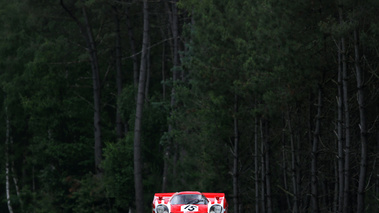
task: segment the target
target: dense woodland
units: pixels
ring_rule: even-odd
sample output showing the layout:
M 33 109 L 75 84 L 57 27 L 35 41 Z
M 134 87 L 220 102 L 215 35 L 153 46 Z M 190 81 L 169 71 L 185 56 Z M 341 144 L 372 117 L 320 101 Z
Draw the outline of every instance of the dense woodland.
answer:
M 45 0 L 0 0 L 0 101 L 1 201 L 0 212 L 62 213 L 67 212 L 84 213 L 151 212 L 151 202 L 155 192 L 170 192 L 188 190 L 226 193 L 231 213 L 270 212 L 376 212 L 379 207 L 379 52 L 379 0 L 288 0 Z

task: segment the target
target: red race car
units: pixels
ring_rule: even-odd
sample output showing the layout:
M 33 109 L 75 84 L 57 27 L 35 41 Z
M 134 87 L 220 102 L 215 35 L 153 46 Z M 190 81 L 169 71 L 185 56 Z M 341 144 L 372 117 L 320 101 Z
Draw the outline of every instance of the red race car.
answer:
M 152 205 L 152 213 L 188 213 L 192 212 L 205 213 L 228 213 L 228 204 L 225 198 L 225 193 L 203 193 L 195 191 L 182 191 L 184 192 L 168 193 L 156 193 L 153 200 Z

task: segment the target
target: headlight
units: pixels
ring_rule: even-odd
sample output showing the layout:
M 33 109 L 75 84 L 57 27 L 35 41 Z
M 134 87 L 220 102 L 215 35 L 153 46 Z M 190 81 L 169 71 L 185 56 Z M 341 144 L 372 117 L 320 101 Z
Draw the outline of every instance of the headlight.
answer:
M 156 213 L 168 213 L 169 211 L 167 206 L 165 205 L 160 204 L 160 206 L 159 204 L 156 208 Z
M 210 213 L 221 213 L 223 208 L 222 207 L 221 205 L 213 205 L 210 209 Z

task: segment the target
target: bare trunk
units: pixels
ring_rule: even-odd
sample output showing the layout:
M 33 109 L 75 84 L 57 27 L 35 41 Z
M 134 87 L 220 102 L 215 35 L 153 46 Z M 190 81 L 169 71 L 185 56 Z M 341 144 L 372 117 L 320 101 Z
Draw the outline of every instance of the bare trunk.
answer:
M 260 212 L 259 191 L 259 163 L 258 152 L 259 154 L 258 147 L 258 118 L 255 118 L 255 124 L 254 128 L 255 132 L 254 145 L 255 150 L 254 152 L 255 174 L 255 209 L 257 213 Z
M 321 119 L 322 97 L 322 92 L 321 85 L 319 85 L 318 94 L 318 98 L 317 111 L 315 128 L 314 132 L 312 148 L 311 155 L 312 158 L 311 163 L 311 194 L 312 208 L 312 212 L 317 213 L 319 212 L 318 193 L 318 174 L 317 170 L 318 170 L 317 164 L 318 146 L 320 134 Z
M 18 177 L 17 179 L 16 173 L 14 167 L 14 161 L 13 161 L 9 163 L 11 164 L 10 165 L 13 181 L 15 188 L 17 197 L 19 201 L 21 209 L 21 212 L 23 212 L 24 207 L 23 200 L 21 198 L 20 190 L 18 182 Z M 11 145 L 12 148 L 13 146 L 13 137 L 9 136 L 9 140 Z M 9 125 L 8 123 L 7 125 Z
M 168 166 L 168 161 L 167 163 L 169 155 L 169 154 L 167 149 L 165 149 L 164 157 L 163 161 L 164 159 L 164 165 L 162 179 L 162 185 L 161 192 L 165 192 L 167 187 L 167 182 Z
M 168 15 L 168 21 L 169 25 L 167 31 L 168 29 L 168 33 L 167 34 L 173 37 L 172 35 L 173 33 L 173 21 L 172 8 L 170 9 L 169 1 L 164 1 L 164 5 L 167 13 Z M 170 39 L 168 40 L 171 54 L 173 62 L 174 60 L 174 45 L 172 39 Z
M 164 42 L 162 52 L 162 61 L 161 59 L 162 64 L 161 67 L 162 65 L 161 71 L 162 69 L 162 82 L 164 82 L 166 81 L 165 69 L 166 67 L 165 68 L 166 62 L 165 64 L 166 59 L 166 55 L 165 52 L 166 48 L 166 44 Z M 164 102 L 166 99 L 166 87 L 165 83 L 163 83 L 162 86 L 162 95 Z
M 168 169 L 169 151 L 168 147 L 167 145 L 164 149 L 164 153 L 163 160 L 164 161 L 162 179 L 162 185 L 161 192 L 165 192 L 167 187 L 167 181 Z M 165 51 L 165 44 L 164 44 L 162 52 L 162 82 L 166 82 L 165 81 L 165 56 L 166 58 Z M 163 99 L 165 102 L 166 98 L 166 87 L 165 83 L 163 83 L 162 86 L 162 93 Z M 169 133 L 171 130 L 171 125 L 169 125 L 168 130 L 169 128 Z
M 171 28 L 171 34 L 172 32 L 174 42 L 171 46 L 173 53 L 173 65 L 172 72 L 173 86 L 171 90 L 171 98 L 170 102 L 171 110 L 171 115 L 175 109 L 176 103 L 175 93 L 175 88 L 178 78 L 177 71 L 180 65 L 179 56 L 178 51 L 179 53 L 178 33 L 179 35 L 178 29 L 179 25 L 178 20 L 178 14 L 177 1 L 175 0 L 171 3 L 171 12 L 167 2 L 165 2 L 165 6 L 169 17 L 169 21 Z M 165 154 L 164 161 L 164 173 L 162 181 L 162 189 L 165 189 L 167 184 L 167 175 L 168 161 L 170 157 L 170 153 L 169 152 L 170 146 L 178 148 L 174 143 L 171 138 L 172 130 L 173 132 L 173 127 L 171 122 L 168 127 L 168 133 L 170 136 L 170 145 L 165 147 L 164 156 Z M 176 175 L 176 170 L 177 152 L 173 159 L 173 167 L 174 178 Z M 173 150 L 179 151 L 174 148 Z M 165 86 L 163 89 L 165 90 Z
M 265 155 L 266 177 L 266 183 L 267 201 L 267 211 L 268 213 L 272 213 L 272 202 L 271 185 L 271 179 L 270 162 L 269 152 L 270 148 L 269 142 L 270 141 L 266 140 L 266 147 L 267 149 Z
M 92 30 L 88 19 L 87 12 L 85 7 L 83 7 L 82 10 L 85 21 L 86 36 L 85 36 L 89 54 L 90 54 L 92 72 L 93 86 L 94 108 L 94 121 L 95 151 L 95 162 L 96 174 L 101 176 L 102 172 L 100 167 L 102 156 L 101 128 L 100 121 L 101 123 L 100 106 L 100 83 L 98 63 L 96 44 L 93 38 Z
M 265 213 L 266 211 L 266 204 L 267 200 L 266 195 L 266 191 L 267 191 L 265 186 L 266 178 L 265 159 L 265 155 L 266 149 L 264 137 L 263 124 L 262 118 L 260 118 L 260 127 L 261 145 L 261 199 L 262 213 Z
M 175 0 L 174 3 L 173 5 L 172 3 L 172 22 L 173 20 L 172 28 L 172 32 L 174 44 L 173 48 L 174 52 L 173 51 L 174 57 L 173 55 L 174 69 L 173 68 L 174 75 L 174 83 L 177 79 L 178 81 L 178 71 L 180 63 L 179 60 L 179 26 L 178 13 L 177 0 Z
M 147 51 L 146 66 L 146 75 L 145 92 L 145 101 L 148 102 L 149 102 L 149 94 L 148 96 L 149 92 L 150 80 L 151 73 L 150 58 L 150 49 L 149 47 Z M 148 41 L 149 39 L 148 46 L 150 46 L 150 38 L 149 37 Z
M 288 118 L 288 126 L 290 134 L 291 152 L 291 167 L 292 175 L 293 195 L 293 205 L 292 212 L 294 213 L 298 213 L 299 211 L 299 204 L 298 183 L 297 170 L 298 170 L 296 165 L 298 164 L 296 156 L 296 151 L 294 137 L 294 133 L 292 128 L 292 124 L 290 114 L 289 112 L 287 116 Z
M 121 47 L 120 23 L 120 18 L 119 20 L 118 12 L 116 7 L 114 7 L 115 14 L 116 34 L 115 52 L 116 56 L 116 76 L 117 94 L 118 98 L 121 94 L 123 85 L 122 84 L 122 64 L 121 60 L 122 56 Z M 117 138 L 119 139 L 123 138 L 125 132 L 124 131 L 123 124 L 120 112 L 120 108 L 117 104 L 116 113 L 116 130 Z
M 287 172 L 287 167 L 288 161 L 287 163 L 287 158 L 286 149 L 287 151 L 286 144 L 286 135 L 284 130 L 282 133 L 282 164 L 283 178 L 284 190 L 287 191 L 288 191 L 288 187 Z M 291 204 L 290 200 L 289 195 L 288 193 L 285 193 L 287 204 L 287 208 L 289 209 L 291 208 Z M 285 117 L 283 114 L 284 125 L 285 127 Z
M 336 212 L 337 213 L 338 211 L 338 203 L 339 195 L 338 197 L 339 184 L 338 177 L 339 179 L 338 168 L 338 164 L 336 159 L 334 162 L 335 183 L 334 184 L 333 201 L 332 212 Z
M 6 183 L 5 181 L 6 187 L 6 196 L 8 209 L 9 213 L 13 213 L 13 209 L 10 196 L 10 174 L 9 169 L 10 171 L 9 160 L 9 149 L 10 131 L 10 126 L 9 119 L 7 115 L 7 107 L 5 107 L 6 121 L 6 129 L 5 148 L 5 175 Z
M 143 189 L 142 176 L 142 164 L 143 164 L 141 156 L 141 131 L 144 100 L 146 75 L 147 69 L 147 50 L 149 34 L 149 23 L 148 4 L 147 0 L 144 0 L 143 5 L 144 23 L 142 53 L 141 59 L 139 80 L 138 89 L 137 101 L 135 122 L 134 137 L 134 177 L 135 185 L 136 213 L 144 213 Z
M 90 57 L 92 73 L 93 86 L 94 110 L 94 140 L 95 138 L 94 147 L 95 171 L 98 176 L 102 176 L 102 172 L 100 167 L 102 156 L 102 143 L 101 139 L 100 108 L 100 88 L 99 69 L 98 62 L 96 45 L 93 36 L 91 26 L 89 22 L 87 12 L 85 7 L 82 7 L 82 13 L 84 20 L 84 26 L 73 14 L 64 4 L 63 0 L 60 0 L 61 5 L 63 8 L 77 24 L 83 37 L 84 37 L 87 47 L 88 52 Z
M 139 70 L 138 59 L 138 55 L 136 49 L 134 34 L 133 28 L 131 24 L 129 14 L 128 7 L 125 7 L 125 14 L 126 22 L 126 26 L 128 29 L 129 44 L 130 46 L 132 56 L 131 56 L 133 64 L 133 84 L 136 89 L 138 85 Z M 124 121 L 124 125 L 125 131 L 124 129 L 125 134 L 127 134 L 129 130 L 128 121 L 126 121 L 128 120 Z
M 264 162 L 263 166 L 265 171 L 264 174 L 264 180 L 266 196 L 266 208 L 267 213 L 272 213 L 273 210 L 272 205 L 271 183 L 271 179 L 270 162 L 270 142 L 268 138 L 268 127 L 269 129 L 267 122 L 261 122 L 263 123 L 261 127 L 262 128 L 262 137 L 263 141 L 262 141 L 264 148 L 264 153 L 263 151 L 264 158 Z
M 171 17 L 172 23 L 171 27 L 172 25 L 173 42 L 174 40 L 173 47 L 173 70 L 172 68 L 173 76 L 173 86 L 171 94 L 171 108 L 173 108 L 174 107 L 176 102 L 175 97 L 175 86 L 177 82 L 176 82 L 178 79 L 178 73 L 177 71 L 179 67 L 179 57 L 178 53 L 179 49 L 178 44 L 178 22 L 177 5 L 177 1 L 173 1 L 175 2 L 172 5 L 172 15 Z
M 367 163 L 367 135 L 368 133 L 366 123 L 365 101 L 364 86 L 364 74 L 360 66 L 359 40 L 359 37 L 357 29 L 354 32 L 355 59 L 355 65 L 357 81 L 358 95 L 358 101 L 360 116 L 360 128 L 361 150 L 360 172 L 359 175 L 358 193 L 357 202 L 357 213 L 363 213 L 365 206 L 364 200 L 365 190 L 366 177 Z
M 339 45 L 338 56 L 338 62 L 339 60 L 338 67 L 338 91 L 337 104 L 338 108 L 337 129 L 338 151 L 338 186 L 338 212 L 341 213 L 343 212 L 344 192 L 344 155 L 343 151 L 344 149 L 343 122 L 343 103 L 342 82 L 342 60 L 341 45 Z
M 235 95 L 234 112 L 234 140 L 233 157 L 234 155 L 233 162 L 233 199 L 234 209 L 234 213 L 238 213 L 239 211 L 239 186 L 238 188 L 239 182 L 239 174 L 238 169 L 239 163 L 238 165 L 239 157 L 239 139 L 238 124 L 238 120 L 237 116 L 238 112 L 238 99 L 237 95 Z
M 126 20 L 126 25 L 128 29 L 129 41 L 130 46 L 132 54 L 133 66 L 133 82 L 135 87 L 137 87 L 138 83 L 139 70 L 138 69 L 138 60 L 135 43 L 133 28 L 130 21 L 129 12 L 128 8 L 126 6 L 125 10 Z
M 349 113 L 348 92 L 348 75 L 346 57 L 346 50 L 345 39 L 343 36 L 341 39 L 342 68 L 342 82 L 344 114 L 345 132 L 345 149 L 344 180 L 344 194 L 343 213 L 347 213 L 351 211 L 350 198 L 350 117 Z M 340 23 L 343 24 L 343 6 L 339 4 L 339 13 Z

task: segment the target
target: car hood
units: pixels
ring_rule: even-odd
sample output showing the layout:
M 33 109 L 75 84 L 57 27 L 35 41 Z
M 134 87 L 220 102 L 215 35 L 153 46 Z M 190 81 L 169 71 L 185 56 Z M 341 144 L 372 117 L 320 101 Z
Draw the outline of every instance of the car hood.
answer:
M 171 213 L 189 213 L 193 212 L 200 213 L 207 213 L 208 211 L 208 205 L 197 204 L 193 205 L 194 204 L 188 205 L 184 204 L 186 205 L 171 205 Z

